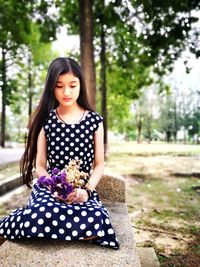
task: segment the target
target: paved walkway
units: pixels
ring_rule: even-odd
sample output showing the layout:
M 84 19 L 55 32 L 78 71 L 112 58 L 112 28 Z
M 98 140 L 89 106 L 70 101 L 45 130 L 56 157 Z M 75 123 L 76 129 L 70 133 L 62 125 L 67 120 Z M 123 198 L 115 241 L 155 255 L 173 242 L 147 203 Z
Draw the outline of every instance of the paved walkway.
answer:
M 14 162 L 20 160 L 21 157 L 24 151 L 24 148 L 0 148 L 0 166 L 8 163 Z

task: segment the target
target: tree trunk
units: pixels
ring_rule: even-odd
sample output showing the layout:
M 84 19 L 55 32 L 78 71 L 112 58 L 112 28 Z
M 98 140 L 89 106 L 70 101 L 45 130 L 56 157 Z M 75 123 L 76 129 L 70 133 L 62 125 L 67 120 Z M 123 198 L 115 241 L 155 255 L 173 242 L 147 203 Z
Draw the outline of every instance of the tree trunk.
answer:
M 96 84 L 95 65 L 94 58 L 93 37 L 93 15 L 92 11 L 93 1 L 91 0 L 79 0 L 80 20 L 80 39 L 81 61 L 81 65 L 86 85 L 88 98 L 90 104 L 95 111 L 96 108 Z
M 100 55 L 101 67 L 101 76 L 100 74 L 101 80 L 101 95 L 102 93 L 101 102 L 102 102 L 101 107 L 101 112 L 104 119 L 104 142 L 105 154 L 106 156 L 108 142 L 107 133 L 108 129 L 107 124 L 107 97 L 106 92 L 107 94 L 106 81 L 106 50 L 105 33 L 103 28 L 103 24 L 102 26 L 101 33 L 101 51 Z
M 28 95 L 29 99 L 28 108 L 28 113 L 29 119 L 32 113 L 32 79 L 31 64 L 32 60 L 31 57 L 31 53 L 32 52 L 28 51 Z
M 141 139 L 142 127 L 142 119 L 140 114 L 139 114 L 137 115 L 136 116 L 137 131 L 137 143 L 141 143 Z
M 1 120 L 1 147 L 5 147 L 5 138 L 6 120 L 6 53 L 5 49 L 2 48 L 2 103 Z

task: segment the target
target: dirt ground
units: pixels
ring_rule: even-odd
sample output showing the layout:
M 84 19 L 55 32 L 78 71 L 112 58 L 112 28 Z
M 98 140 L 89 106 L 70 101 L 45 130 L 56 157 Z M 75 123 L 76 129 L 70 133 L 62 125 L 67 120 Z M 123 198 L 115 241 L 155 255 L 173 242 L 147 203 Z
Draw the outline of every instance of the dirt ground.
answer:
M 200 267 L 200 212 L 199 210 L 200 196 L 199 191 L 192 190 L 191 187 L 200 186 L 200 177 L 192 177 L 200 174 L 200 160 L 199 156 L 187 157 L 155 156 L 153 157 L 135 157 L 131 161 L 134 167 L 134 172 L 131 174 L 125 174 L 127 197 L 127 202 L 131 219 L 137 246 L 144 247 L 154 247 L 159 258 L 161 266 Z

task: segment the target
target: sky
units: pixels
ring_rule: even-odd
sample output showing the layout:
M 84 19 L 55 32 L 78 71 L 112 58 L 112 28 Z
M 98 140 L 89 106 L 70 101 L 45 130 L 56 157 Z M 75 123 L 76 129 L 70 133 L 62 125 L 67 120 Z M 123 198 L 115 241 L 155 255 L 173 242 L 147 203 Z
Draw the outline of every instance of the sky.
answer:
M 57 34 L 57 40 L 53 42 L 53 49 L 59 52 L 59 56 L 67 56 L 67 51 L 71 51 L 76 52 L 79 50 L 80 45 L 79 36 L 77 35 L 68 35 L 65 27 L 61 27 L 60 31 L 61 32 Z

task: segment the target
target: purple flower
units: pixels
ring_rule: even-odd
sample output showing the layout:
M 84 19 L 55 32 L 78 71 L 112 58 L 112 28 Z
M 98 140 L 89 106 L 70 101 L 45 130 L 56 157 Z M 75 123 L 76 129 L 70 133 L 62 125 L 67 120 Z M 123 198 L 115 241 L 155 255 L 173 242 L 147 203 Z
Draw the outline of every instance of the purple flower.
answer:
M 66 199 L 69 193 L 70 194 L 73 190 L 74 188 L 72 184 L 68 183 L 66 179 L 66 172 L 64 171 L 61 172 L 58 168 L 54 168 L 52 171 L 52 174 L 50 178 L 45 177 L 47 176 L 42 176 L 38 178 L 38 185 L 41 187 L 46 187 L 50 190 L 52 194 L 56 192 L 58 195 L 64 199 Z

